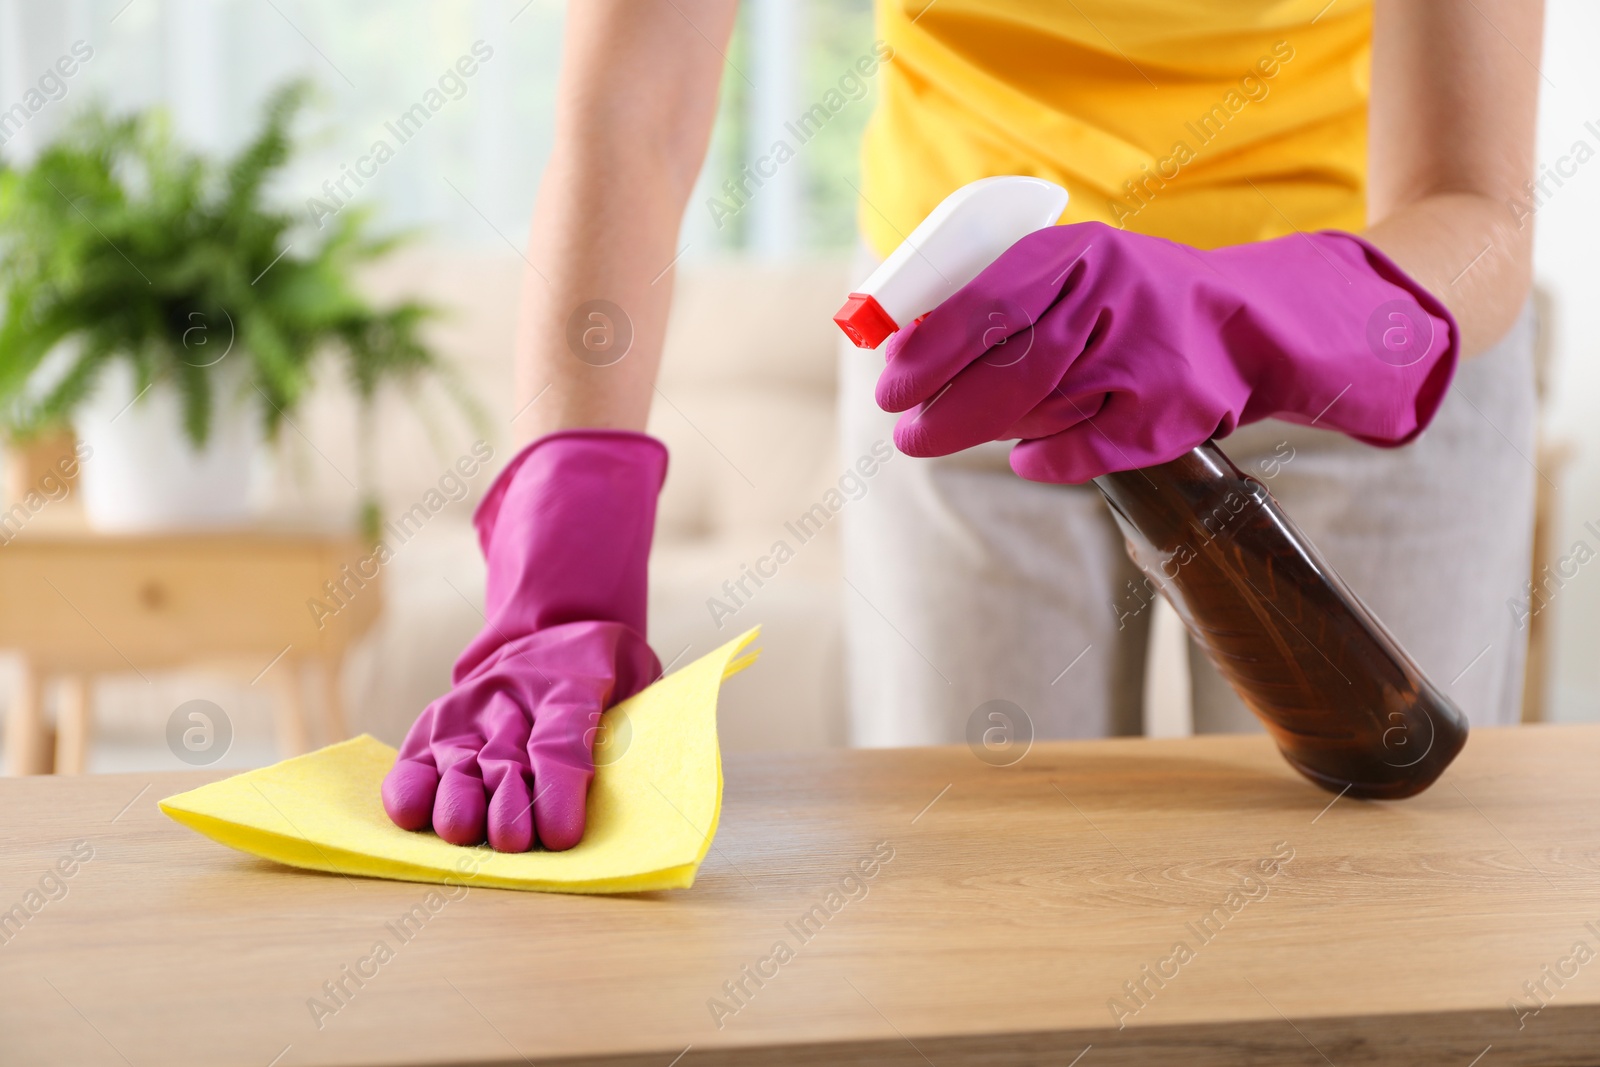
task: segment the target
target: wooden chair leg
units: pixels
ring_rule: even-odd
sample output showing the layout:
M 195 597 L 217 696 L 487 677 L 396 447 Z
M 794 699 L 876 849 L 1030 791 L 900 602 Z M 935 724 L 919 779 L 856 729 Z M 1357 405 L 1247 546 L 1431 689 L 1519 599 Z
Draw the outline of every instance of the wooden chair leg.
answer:
M 1534 481 L 1535 497 L 1533 532 L 1533 550 L 1530 576 L 1534 589 L 1541 589 L 1551 567 L 1559 553 L 1555 538 L 1561 511 L 1561 473 L 1575 455 L 1576 449 L 1571 442 L 1560 438 L 1553 440 L 1540 440 L 1536 454 L 1537 469 L 1546 475 Z M 1550 714 L 1549 676 L 1551 647 L 1555 639 L 1552 613 L 1547 610 L 1536 610 L 1527 618 L 1526 660 L 1520 719 L 1525 723 L 1544 722 Z M 1529 607 L 1536 608 L 1540 602 L 1536 598 Z
M 342 660 L 335 657 L 324 657 L 319 660 L 319 675 L 321 680 L 324 718 L 323 723 L 323 743 L 329 744 L 344 740 L 350 736 L 343 705 L 341 681 L 342 677 Z
M 279 694 L 276 722 L 280 756 L 286 758 L 303 754 L 310 751 L 307 711 L 304 700 L 302 666 L 298 660 L 287 660 L 272 672 L 274 684 Z
M 21 663 L 17 684 L 12 694 L 5 725 L 6 773 L 15 776 L 49 773 L 50 766 L 45 740 L 47 731 L 43 713 L 39 676 L 31 664 L 25 660 Z
M 90 679 L 82 675 L 69 675 L 60 679 L 56 737 L 54 760 L 56 773 L 76 775 L 86 772 L 89 749 L 92 739 L 92 711 Z

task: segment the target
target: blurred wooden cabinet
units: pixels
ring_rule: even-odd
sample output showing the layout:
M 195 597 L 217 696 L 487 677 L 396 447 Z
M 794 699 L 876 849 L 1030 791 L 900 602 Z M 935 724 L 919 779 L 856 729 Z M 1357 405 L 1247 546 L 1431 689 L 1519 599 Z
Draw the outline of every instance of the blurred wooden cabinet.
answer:
M 4 737 L 9 774 L 82 771 L 92 722 L 91 681 L 95 673 L 156 670 L 209 662 L 234 663 L 281 693 L 278 733 L 286 754 L 307 750 L 310 734 L 304 691 L 307 674 L 315 673 L 322 687 L 322 735 L 330 740 L 347 735 L 336 684 L 345 651 L 374 623 L 381 605 L 381 573 L 369 562 L 365 575 L 357 564 L 368 554 L 355 536 L 296 532 L 234 532 L 104 536 L 81 529 L 37 529 L 31 524 L 0 547 L 0 647 L 21 653 L 21 682 L 10 703 Z M 42 704 L 45 685 L 60 685 L 54 753 Z

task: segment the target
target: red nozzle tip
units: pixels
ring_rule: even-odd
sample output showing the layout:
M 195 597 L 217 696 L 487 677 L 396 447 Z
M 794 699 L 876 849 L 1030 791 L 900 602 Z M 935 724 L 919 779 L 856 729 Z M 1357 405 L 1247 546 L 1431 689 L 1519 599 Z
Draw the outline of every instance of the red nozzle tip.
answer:
M 899 326 L 884 310 L 872 295 L 851 293 L 841 309 L 834 317 L 834 321 L 857 347 L 865 349 L 875 349 L 891 334 L 898 330 Z

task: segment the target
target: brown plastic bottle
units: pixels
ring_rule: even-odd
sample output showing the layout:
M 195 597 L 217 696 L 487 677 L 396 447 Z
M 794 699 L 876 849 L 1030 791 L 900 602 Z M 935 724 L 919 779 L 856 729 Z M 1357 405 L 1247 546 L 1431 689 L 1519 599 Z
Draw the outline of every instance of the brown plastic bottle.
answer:
M 1242 473 L 1212 441 L 1173 461 L 1146 469 L 1108 474 L 1095 480 L 1124 532 L 1131 557 L 1174 606 L 1198 644 L 1267 727 L 1290 764 L 1321 788 L 1358 797 L 1394 800 L 1419 793 L 1435 781 L 1466 743 L 1467 723 L 1460 711 L 1436 688 L 1279 507 L 1263 483 Z

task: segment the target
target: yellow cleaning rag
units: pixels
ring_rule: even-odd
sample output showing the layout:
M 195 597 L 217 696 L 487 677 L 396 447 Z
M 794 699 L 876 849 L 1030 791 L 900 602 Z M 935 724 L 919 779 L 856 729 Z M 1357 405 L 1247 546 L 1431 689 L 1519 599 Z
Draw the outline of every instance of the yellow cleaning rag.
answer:
M 580 844 L 565 852 L 497 853 L 486 845 L 472 848 L 451 845 L 431 833 L 408 832 L 393 825 L 382 808 L 379 787 L 397 752 L 367 735 L 164 799 L 159 806 L 169 817 L 232 848 L 297 867 L 398 880 L 573 893 L 619 893 L 690 887 L 718 826 L 723 781 L 716 732 L 716 705 L 721 682 L 754 661 L 756 653 L 740 654 L 759 632 L 752 630 L 604 713 L 596 748 L 596 774 L 590 791 L 586 832 Z

